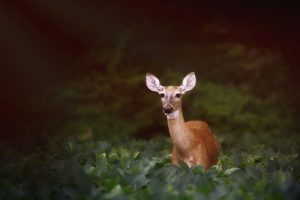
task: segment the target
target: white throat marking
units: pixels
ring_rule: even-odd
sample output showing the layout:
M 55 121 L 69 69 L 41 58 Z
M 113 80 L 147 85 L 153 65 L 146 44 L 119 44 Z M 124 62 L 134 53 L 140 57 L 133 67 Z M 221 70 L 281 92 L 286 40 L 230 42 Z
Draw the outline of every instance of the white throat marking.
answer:
M 177 118 L 179 114 L 179 110 L 177 110 L 169 114 L 166 114 L 168 120 L 169 119 L 176 119 Z

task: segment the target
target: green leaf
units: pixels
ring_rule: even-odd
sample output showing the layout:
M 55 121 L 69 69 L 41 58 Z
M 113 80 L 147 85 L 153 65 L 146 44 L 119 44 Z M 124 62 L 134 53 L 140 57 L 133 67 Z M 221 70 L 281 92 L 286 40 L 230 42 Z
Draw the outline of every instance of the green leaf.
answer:
M 104 199 L 121 199 L 125 197 L 124 193 L 121 186 L 119 184 L 115 186 L 111 191 L 104 195 Z
M 184 161 L 180 160 L 178 162 L 181 169 L 186 173 L 188 173 L 190 170 L 189 166 L 184 162 Z
M 119 186 L 120 181 L 120 177 L 116 176 L 112 177 L 110 177 L 106 179 L 105 179 L 103 184 L 106 190 L 111 190 L 117 186 L 118 184 Z
M 205 173 L 205 168 L 203 166 L 197 165 L 198 166 L 193 166 L 191 169 L 194 175 L 195 174 L 201 174 Z
M 139 159 L 140 157 L 140 152 L 135 152 L 133 155 L 134 160 L 135 159 Z
M 263 175 L 263 173 L 261 169 L 257 168 L 247 168 L 246 171 L 247 175 L 250 177 L 257 179 L 262 179 Z
M 93 187 L 92 181 L 91 181 L 90 177 L 86 174 L 81 166 L 76 162 L 72 160 L 68 160 L 70 161 L 66 161 L 65 164 L 63 171 L 74 186 L 79 190 L 84 193 L 86 193 L 90 192 Z
M 113 163 L 119 160 L 119 155 L 116 153 L 114 152 L 110 154 L 108 158 L 109 158 L 109 161 Z
M 224 174 L 227 175 L 229 175 L 238 170 L 240 170 L 240 168 L 235 167 L 225 170 Z

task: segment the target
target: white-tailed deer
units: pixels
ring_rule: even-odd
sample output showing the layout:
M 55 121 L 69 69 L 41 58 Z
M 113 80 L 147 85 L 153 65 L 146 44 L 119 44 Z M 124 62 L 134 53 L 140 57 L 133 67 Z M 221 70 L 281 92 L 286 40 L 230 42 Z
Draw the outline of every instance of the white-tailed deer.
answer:
M 152 91 L 159 93 L 163 107 L 163 111 L 167 117 L 168 127 L 172 142 L 173 142 L 172 163 L 178 166 L 178 160 L 184 161 L 189 167 L 197 165 L 201 165 L 206 169 L 215 164 L 217 160 L 218 149 L 216 140 L 212 134 L 207 124 L 202 121 L 191 121 L 185 122 L 182 113 L 182 95 L 194 88 L 196 84 L 195 72 L 191 72 L 184 78 L 181 86 L 162 86 L 158 78 L 151 74 L 147 73 L 146 78 L 146 86 Z

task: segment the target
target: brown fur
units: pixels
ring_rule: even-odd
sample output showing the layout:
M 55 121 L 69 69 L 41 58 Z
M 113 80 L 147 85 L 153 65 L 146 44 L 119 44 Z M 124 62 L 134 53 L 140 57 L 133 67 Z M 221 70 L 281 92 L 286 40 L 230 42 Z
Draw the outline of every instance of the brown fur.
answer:
M 217 143 L 208 126 L 205 122 L 199 121 L 190 121 L 185 123 L 182 112 L 181 97 L 184 93 L 193 89 L 196 84 L 195 72 L 191 72 L 184 78 L 181 86 L 161 86 L 158 78 L 151 74 L 146 74 L 146 84 L 149 89 L 160 94 L 163 107 L 168 120 L 168 125 L 169 131 L 173 144 L 172 163 L 178 166 L 178 160 L 182 160 L 190 167 L 197 165 L 201 165 L 206 169 L 217 163 L 218 150 Z
M 204 156 L 206 159 L 205 163 L 207 164 L 203 165 L 207 168 L 215 164 L 216 164 L 217 160 L 218 148 L 216 140 L 212 134 L 208 126 L 205 122 L 201 121 L 189 121 L 185 123 L 188 129 L 190 129 L 193 134 L 194 134 L 197 139 L 198 137 L 198 141 L 199 145 L 202 141 L 203 142 L 206 150 L 206 156 Z
M 199 121 L 189 121 L 185 123 L 182 116 L 182 114 L 180 111 L 180 116 L 174 120 L 168 120 L 169 132 L 174 145 L 172 155 L 172 162 L 174 165 L 178 165 L 178 160 L 182 160 L 187 163 L 190 167 L 196 165 L 200 165 L 207 169 L 213 165 L 217 163 L 218 150 L 217 143 L 208 126 L 205 122 Z

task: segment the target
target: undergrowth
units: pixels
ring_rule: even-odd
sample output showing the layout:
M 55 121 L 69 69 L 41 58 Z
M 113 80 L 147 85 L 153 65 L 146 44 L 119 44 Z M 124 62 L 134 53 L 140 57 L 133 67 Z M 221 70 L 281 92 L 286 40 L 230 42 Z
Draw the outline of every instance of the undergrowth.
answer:
M 258 140 L 257 136 L 245 135 L 240 137 L 239 141 L 249 141 L 245 143 L 227 139 L 227 137 L 219 138 L 220 149 L 218 163 L 206 171 L 200 166 L 189 168 L 181 161 L 180 167 L 172 166 L 170 150 L 172 145 L 169 139 L 164 137 L 158 137 L 147 141 L 127 138 L 117 138 L 106 140 L 97 140 L 80 142 L 73 139 L 52 139 L 45 144 L 26 147 L 27 151 L 20 151 L 10 145 L 2 143 L 1 148 L 0 189 L 0 199 L 273 199 L 298 199 L 300 194 L 299 175 L 300 166 L 297 142 L 291 136 L 284 141 L 277 137 L 265 137 Z

